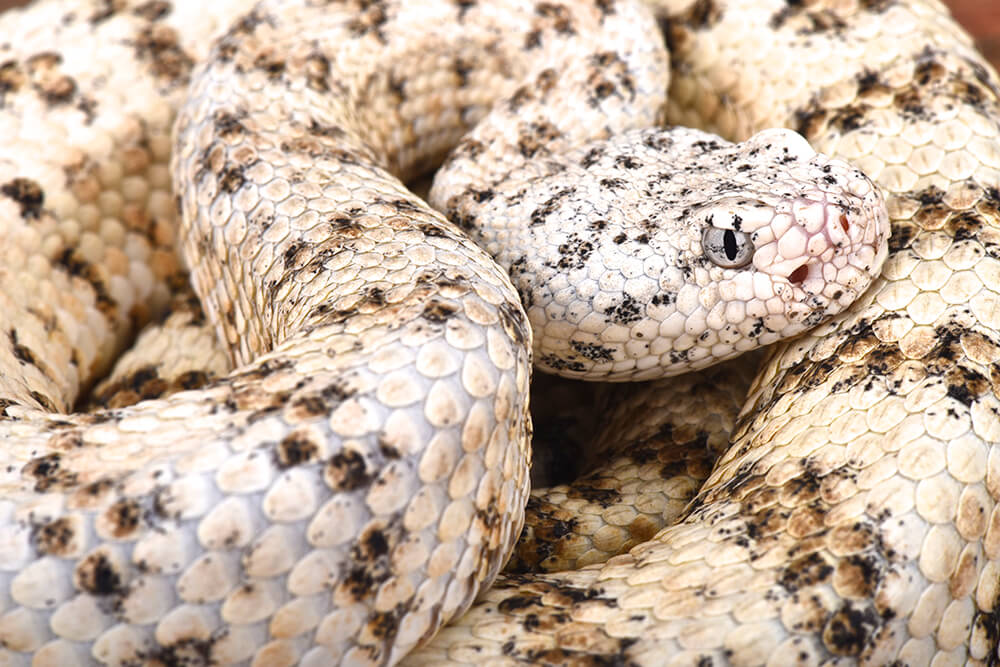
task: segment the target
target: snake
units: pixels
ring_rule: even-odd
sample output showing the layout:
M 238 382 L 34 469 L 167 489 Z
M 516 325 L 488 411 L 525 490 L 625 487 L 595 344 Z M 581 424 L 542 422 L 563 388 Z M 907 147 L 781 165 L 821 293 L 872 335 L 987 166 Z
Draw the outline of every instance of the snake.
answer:
M 938 2 L 910 0 L 610 2 L 483 3 L 299 2 L 43 2 L 2 16 L 0 204 L 4 221 L 3 382 L 0 461 L 0 658 L 8 664 L 931 664 L 992 664 L 998 658 L 994 444 L 999 441 L 996 239 L 1000 210 L 997 77 Z M 526 496 L 530 358 L 558 373 L 651 380 L 649 352 L 691 373 L 611 390 L 599 438 L 611 443 L 592 456 L 624 461 L 600 482 L 632 466 L 634 488 L 668 473 L 674 444 L 707 439 L 671 415 L 697 419 L 718 406 L 726 443 L 715 466 L 685 470 L 698 491 L 674 509 L 646 508 L 672 524 L 580 570 L 497 574 L 514 545 Z M 817 243 L 819 257 L 861 228 L 847 194 L 878 199 L 853 168 L 879 183 L 893 227 L 887 254 L 870 245 L 846 273 L 847 285 L 827 291 L 824 270 L 798 252 Z M 135 398 L 87 413 L 74 409 L 140 325 L 159 316 L 179 321 L 184 335 L 148 343 L 183 369 L 166 382 L 133 357 L 111 383 Z M 710 347 L 724 358 L 746 349 L 737 333 L 769 342 L 813 327 L 770 351 L 738 415 L 721 405 L 727 382 L 742 387 L 735 361 L 707 368 Z M 772 242 L 773 275 L 759 269 L 762 294 L 777 284 L 791 310 L 748 316 L 747 283 L 717 281 L 746 266 L 745 247 Z M 701 229 L 640 199 L 641 189 L 677 199 L 688 178 L 709 192 Z M 773 215 L 764 205 L 789 191 L 788 172 L 813 173 L 823 193 Z M 430 193 L 448 219 L 423 205 L 401 182 L 446 158 Z M 765 186 L 746 198 L 728 196 L 752 156 L 761 158 Z M 663 167 L 679 154 L 696 157 L 693 173 L 671 185 Z M 501 256 L 517 234 L 557 254 Z M 803 219 L 788 253 L 767 223 Z M 681 330 L 671 343 L 654 343 L 640 314 L 658 314 L 658 328 Z M 637 511 L 608 504 L 613 527 L 630 525 Z M 591 236 L 574 236 L 561 223 L 589 214 Z M 708 280 L 712 298 L 681 296 L 683 285 Z M 481 210 L 511 219 L 494 232 L 483 228 Z M 610 29 L 579 50 L 586 22 Z M 661 122 L 702 127 L 727 140 L 692 130 L 650 130 Z M 627 284 L 631 299 L 610 296 L 602 280 Z M 590 274 L 592 260 L 617 262 L 610 275 Z M 205 315 L 189 310 L 188 272 Z M 780 126 L 792 127 L 834 161 L 822 157 Z M 202 332 L 203 319 L 214 323 L 222 352 Z M 601 193 L 637 204 L 621 214 Z M 464 232 L 500 254 L 501 269 Z M 669 318 L 694 313 L 691 332 Z M 600 333 L 581 307 L 600 309 Z M 599 505 L 627 491 L 587 496 Z M 333 25 L 332 46 L 313 36 Z M 696 343 L 708 321 L 721 325 Z

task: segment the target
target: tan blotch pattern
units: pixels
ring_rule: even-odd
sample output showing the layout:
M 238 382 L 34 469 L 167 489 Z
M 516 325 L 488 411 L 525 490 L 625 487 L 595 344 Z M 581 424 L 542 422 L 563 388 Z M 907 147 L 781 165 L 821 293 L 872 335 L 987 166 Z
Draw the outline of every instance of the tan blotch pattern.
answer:
M 856 163 L 885 190 L 894 229 L 882 279 L 844 315 L 801 339 L 777 347 L 752 387 L 728 449 L 679 521 L 629 552 L 579 572 L 501 579 L 474 608 L 406 664 L 585 663 L 660 665 L 987 665 L 997 661 L 1000 542 L 1000 462 L 994 449 L 1000 438 L 1000 275 L 996 249 L 1000 228 L 1000 80 L 938 3 L 917 1 L 811 2 L 700 0 L 656 3 L 674 66 L 668 118 L 741 138 L 764 126 L 783 125 L 802 131 L 818 149 Z
M 520 79 L 548 82 L 534 49 L 568 53 L 579 20 L 612 30 L 599 40 L 654 55 L 638 91 L 667 79 L 653 18 L 623 1 L 525 3 L 518 39 L 510 39 L 494 2 L 402 3 L 371 1 L 332 3 L 318 20 L 300 4 L 232 2 L 48 2 L 3 16 L 0 67 L 0 409 L 0 662 L 15 664 L 450 664 L 985 664 L 996 660 L 1000 470 L 990 447 L 1000 440 L 1000 335 L 998 79 L 934 1 L 661 0 L 655 9 L 674 64 L 667 120 L 706 127 L 736 141 L 774 124 L 797 128 L 818 148 L 860 167 L 886 191 L 894 235 L 882 279 L 844 315 L 772 354 L 738 420 L 724 405 L 726 368 L 626 394 L 599 440 L 610 466 L 546 496 L 556 523 L 577 510 L 580 538 L 556 558 L 533 549 L 543 566 L 596 564 L 577 572 L 508 576 L 421 651 L 406 653 L 473 602 L 513 549 L 527 495 L 527 397 L 532 334 L 513 285 L 486 255 L 389 175 L 415 176 L 484 114 L 498 92 L 517 98 Z M 160 317 L 180 327 L 184 347 L 207 341 L 199 317 L 171 301 L 187 270 L 226 347 L 196 355 L 151 336 L 139 355 L 120 362 L 101 412 L 72 413 L 139 327 Z M 175 172 L 197 187 L 180 193 L 186 220 L 202 221 L 179 232 L 169 166 L 173 115 L 215 38 L 216 64 L 199 76 L 179 128 Z M 734 441 L 686 510 L 686 504 L 731 427 Z M 535 126 L 503 139 L 530 152 L 549 129 Z M 328 24 L 345 35 L 333 53 L 309 36 Z M 584 97 L 608 89 L 583 68 Z M 679 515 L 679 524 L 608 560 Z M 634 10 L 642 30 L 610 27 Z M 704 432 L 690 416 L 709 401 Z M 327 101 L 303 114 L 291 100 Z M 693 442 L 690 458 L 663 447 Z M 646 416 L 660 403 L 681 415 Z

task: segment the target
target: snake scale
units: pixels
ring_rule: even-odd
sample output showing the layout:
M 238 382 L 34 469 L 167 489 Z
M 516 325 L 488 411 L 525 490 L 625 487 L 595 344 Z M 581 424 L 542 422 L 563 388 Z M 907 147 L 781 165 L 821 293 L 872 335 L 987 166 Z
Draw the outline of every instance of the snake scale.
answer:
M 398 78 L 368 47 L 393 41 L 409 5 L 385 2 L 211 3 L 98 1 L 40 3 L 0 19 L 2 290 L 0 465 L 0 664 L 379 664 L 995 664 L 1000 636 L 1000 468 L 991 446 L 1000 441 L 1000 149 L 1000 81 L 934 0 L 660 0 L 648 11 L 627 2 L 524 3 L 533 23 L 515 44 L 498 39 L 506 13 L 477 0 L 432 3 L 425 33 L 393 56 L 400 68 L 443 43 L 459 46 L 430 74 Z M 722 405 L 739 399 L 743 370 L 732 363 L 614 392 L 602 412 L 598 454 L 618 466 L 590 478 L 590 494 L 564 487 L 544 498 L 606 508 L 605 525 L 586 540 L 610 554 L 583 553 L 581 570 L 503 575 L 484 593 L 512 546 L 527 490 L 529 342 L 540 317 L 478 248 L 386 173 L 415 177 L 425 161 L 437 160 L 490 105 L 479 92 L 496 87 L 511 97 L 453 157 L 434 189 L 453 221 L 474 232 L 469 209 L 519 205 L 518 196 L 470 186 L 507 172 L 560 171 L 549 146 L 582 141 L 535 103 L 565 82 L 586 98 L 563 116 L 587 115 L 666 83 L 660 33 L 670 48 L 670 97 L 630 122 L 699 126 L 735 140 L 776 125 L 798 129 L 818 149 L 853 163 L 881 186 L 894 228 L 881 278 L 844 313 L 770 353 L 739 416 Z M 144 344 L 181 371 L 167 382 L 128 355 L 110 381 L 134 397 L 89 414 L 72 411 L 137 326 L 167 311 L 182 333 Z M 525 50 L 557 56 L 587 14 L 612 23 L 632 12 L 638 25 L 562 76 L 534 70 Z M 634 337 L 611 351 L 587 344 L 536 353 L 549 367 L 574 374 L 584 362 L 644 378 Z M 723 449 L 699 417 L 733 436 L 716 466 L 683 463 L 674 443 Z M 217 351 L 183 291 L 185 268 L 230 350 Z M 201 188 L 171 194 L 172 126 L 196 67 L 200 72 L 179 123 L 174 167 Z M 346 32 L 332 61 L 307 36 L 341 13 Z M 809 161 L 812 152 L 788 135 L 772 132 L 760 148 Z M 415 99 L 434 108 L 439 90 L 455 88 L 454 106 L 414 119 Z M 492 163 L 478 151 L 490 142 L 517 147 L 512 162 Z M 646 53 L 652 66 L 635 73 L 611 48 Z M 783 267 L 785 281 L 808 289 L 813 275 L 796 264 Z M 305 115 L 287 100 L 323 95 L 321 110 Z M 677 503 L 645 491 L 682 478 Z M 602 534 L 624 527 L 645 541 L 615 556 L 627 539 Z M 714 252 L 739 257 L 737 236 L 722 234 Z M 597 487 L 627 469 L 634 477 L 619 492 Z M 636 305 L 618 302 L 604 313 L 629 323 Z M 174 228 L 178 207 L 209 230 Z M 280 133 L 261 123 L 260 109 L 278 110 Z M 330 68 L 361 72 L 342 91 Z M 637 129 L 639 143 L 653 152 L 671 150 Z M 626 130 L 599 123 L 585 142 Z M 576 163 L 615 159 L 589 146 Z M 690 340 L 671 351 L 698 367 Z M 360 111 L 395 120 L 378 127 L 361 121 Z M 844 294 L 811 291 L 824 309 Z M 216 36 L 217 66 L 199 68 Z M 562 203 L 545 199 L 537 207 L 558 218 Z M 860 226 L 833 214 L 846 235 Z M 637 510 L 610 502 L 632 494 Z M 542 152 L 541 168 L 519 159 Z

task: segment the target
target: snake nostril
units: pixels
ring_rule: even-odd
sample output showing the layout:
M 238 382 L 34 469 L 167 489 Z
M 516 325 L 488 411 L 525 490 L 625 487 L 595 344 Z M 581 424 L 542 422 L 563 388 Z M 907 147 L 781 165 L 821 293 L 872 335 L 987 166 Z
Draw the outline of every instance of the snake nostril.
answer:
M 839 221 L 841 226 L 844 232 L 848 232 L 850 226 L 848 216 L 845 214 L 840 214 Z
M 806 279 L 808 273 L 808 269 L 807 265 L 801 265 L 789 274 L 788 279 L 790 283 L 799 284 Z

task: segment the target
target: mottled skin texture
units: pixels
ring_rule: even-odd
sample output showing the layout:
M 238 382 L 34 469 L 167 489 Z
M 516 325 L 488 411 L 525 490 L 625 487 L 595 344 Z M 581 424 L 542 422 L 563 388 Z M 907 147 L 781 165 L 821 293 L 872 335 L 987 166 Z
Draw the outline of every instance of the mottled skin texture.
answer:
M 811 328 L 855 300 L 885 259 L 888 228 L 879 194 L 861 173 L 844 163 L 816 154 L 798 135 L 782 130 L 762 132 L 737 146 L 690 128 L 636 130 L 559 153 L 553 151 L 572 140 L 547 121 L 532 122 L 533 110 L 520 104 L 514 113 L 502 107 L 477 126 L 438 173 L 429 200 L 461 224 L 510 273 L 533 326 L 536 367 L 562 376 L 617 381 L 650 379 L 698 369 Z M 471 146 L 487 146 L 497 151 L 506 126 L 542 125 L 555 135 L 552 148 L 535 141 L 523 166 L 506 158 L 503 172 L 492 177 L 482 158 L 469 156 Z M 529 121 L 511 119 L 523 112 Z M 746 266 L 739 265 L 744 245 Z
M 1000 88 L 996 74 L 970 46 L 970 41 L 935 2 L 851 2 L 660 2 L 661 22 L 672 48 L 673 76 L 669 120 L 700 125 L 738 138 L 766 125 L 786 125 L 803 131 L 819 149 L 854 161 L 886 189 L 893 224 L 892 251 L 881 279 L 847 314 L 772 353 L 752 388 L 727 451 L 676 524 L 630 552 L 580 572 L 501 580 L 473 609 L 407 664 L 619 664 L 632 665 L 997 664 L 1000 470 L 995 446 L 1000 440 L 998 232 L 1000 228 Z
M 745 5 L 700 0 L 666 8 L 661 23 L 676 54 L 671 121 L 695 118 L 735 139 L 770 124 L 792 124 L 832 151 L 856 161 L 893 193 L 894 253 L 879 289 L 844 317 L 775 355 L 756 384 L 729 450 L 677 527 L 600 566 L 573 574 L 505 579 L 473 611 L 410 659 L 413 663 L 744 664 L 991 662 L 996 660 L 996 467 L 989 443 L 997 441 L 997 274 L 991 250 L 997 227 L 996 80 L 934 5 L 886 1 L 837 4 L 766 2 Z M 441 248 L 448 225 L 430 213 L 406 212 L 426 224 L 408 240 L 450 267 L 407 307 L 392 309 L 384 291 L 348 299 L 310 334 L 327 346 L 319 355 L 282 331 L 283 310 L 248 319 L 222 296 L 215 306 L 236 333 L 275 338 L 279 349 L 205 391 L 142 404 L 155 421 L 124 410 L 87 417 L 46 416 L 24 405 L 64 411 L 105 366 L 130 327 L 164 308 L 177 267 L 163 222 L 172 218 L 163 166 L 167 122 L 160 102 L 147 120 L 112 136 L 85 129 L 75 139 L 130 158 L 114 170 L 83 159 L 23 175 L 13 166 L 2 181 L 11 217 L 42 222 L 27 231 L 58 264 L 49 281 L 32 279 L 38 260 L 12 254 L 16 283 L 32 307 L 8 341 L 7 388 L 2 502 L 4 607 L 0 613 L 5 658 L 81 662 L 91 655 L 111 660 L 143 659 L 168 663 L 247 659 L 253 650 L 267 665 L 335 661 L 343 634 L 360 644 L 350 658 L 387 660 L 390 635 L 404 644 L 472 598 L 469 589 L 438 582 L 410 602 L 406 582 L 391 575 L 390 558 L 422 563 L 420 546 L 383 521 L 412 480 L 397 457 L 414 443 L 412 413 L 384 421 L 400 441 L 352 430 L 330 445 L 325 429 L 352 428 L 376 405 L 412 396 L 412 384 L 385 385 L 366 373 L 411 366 L 430 373 L 456 372 L 455 359 L 433 342 L 469 349 L 468 388 L 497 387 L 476 414 L 475 431 L 489 431 L 492 417 L 527 430 L 512 402 L 527 386 L 527 331 L 509 285 L 498 295 L 467 275 L 479 254 L 460 242 Z M 176 94 L 202 47 L 183 41 L 193 17 L 153 2 L 123 7 L 108 3 L 81 6 L 62 26 L 118 26 L 103 43 L 112 61 L 141 63 L 152 90 L 129 89 L 128 100 Z M 30 90 L 31 110 L 107 118 L 122 102 L 107 79 L 90 82 L 76 70 L 76 54 L 63 59 L 40 55 L 0 67 L 4 90 Z M 470 518 L 469 450 L 482 440 L 464 434 L 437 447 L 421 476 L 455 464 L 447 483 L 404 512 L 411 526 L 447 533 Z M 497 527 L 490 511 L 524 492 L 517 472 L 486 486 L 515 488 L 499 501 L 476 494 L 470 528 L 493 557 L 482 561 L 437 551 L 427 565 L 449 583 L 452 570 L 477 570 L 487 580 L 514 528 Z M 406 352 L 366 358 L 338 327 L 346 310 L 371 317 L 377 329 L 361 346 L 376 346 L 399 321 Z M 203 155 L 207 180 L 224 190 L 256 178 L 227 159 L 225 138 L 246 134 L 243 118 L 220 115 L 221 157 Z M 391 272 L 392 239 L 362 224 L 347 226 L 365 272 Z M 70 287 L 81 288 L 84 320 L 111 333 L 91 339 L 56 307 Z M 447 421 L 462 397 L 432 391 L 417 411 Z M 384 4 L 358 6 L 357 31 L 379 40 Z M 44 154 L 59 129 L 12 143 L 16 155 Z M 274 266 L 310 267 L 313 250 L 288 244 Z M 304 151 L 332 139 L 323 126 L 299 120 Z M 375 602 L 374 612 L 330 614 L 330 600 Z M 349 383 L 326 371 L 327 354 L 354 364 Z M 47 361 L 34 352 L 68 338 L 66 358 Z M 393 197 L 386 216 L 413 202 L 391 184 L 379 195 Z M 277 60 L 261 57 L 253 66 L 262 80 L 282 70 Z M 663 428 L 659 442 L 702 440 L 679 428 Z M 670 454 L 643 453 L 639 465 L 669 469 Z M 546 2 L 546 30 L 560 32 L 560 13 Z M 90 238 L 99 227 L 114 242 L 103 252 Z M 315 296 L 305 282 L 286 288 L 303 301 Z M 328 490 L 348 492 L 347 502 L 320 504 Z M 231 34 L 241 42 L 261 25 L 252 20 Z M 304 173 L 328 167 L 311 158 L 292 165 Z M 487 361 L 507 371 L 500 382 L 481 371 Z M 277 334 L 254 330 L 268 317 L 279 323 Z M 347 545 L 335 543 L 345 525 L 357 526 Z M 445 588 L 440 608 L 422 594 Z M 78 207 L 60 192 L 65 186 L 85 204 Z M 104 182 L 121 187 L 112 194 L 96 194 Z M 452 11 L 475 12 L 475 3 L 460 2 Z M 388 89 L 410 88 L 387 74 Z M 697 405 L 698 378 L 686 385 Z

